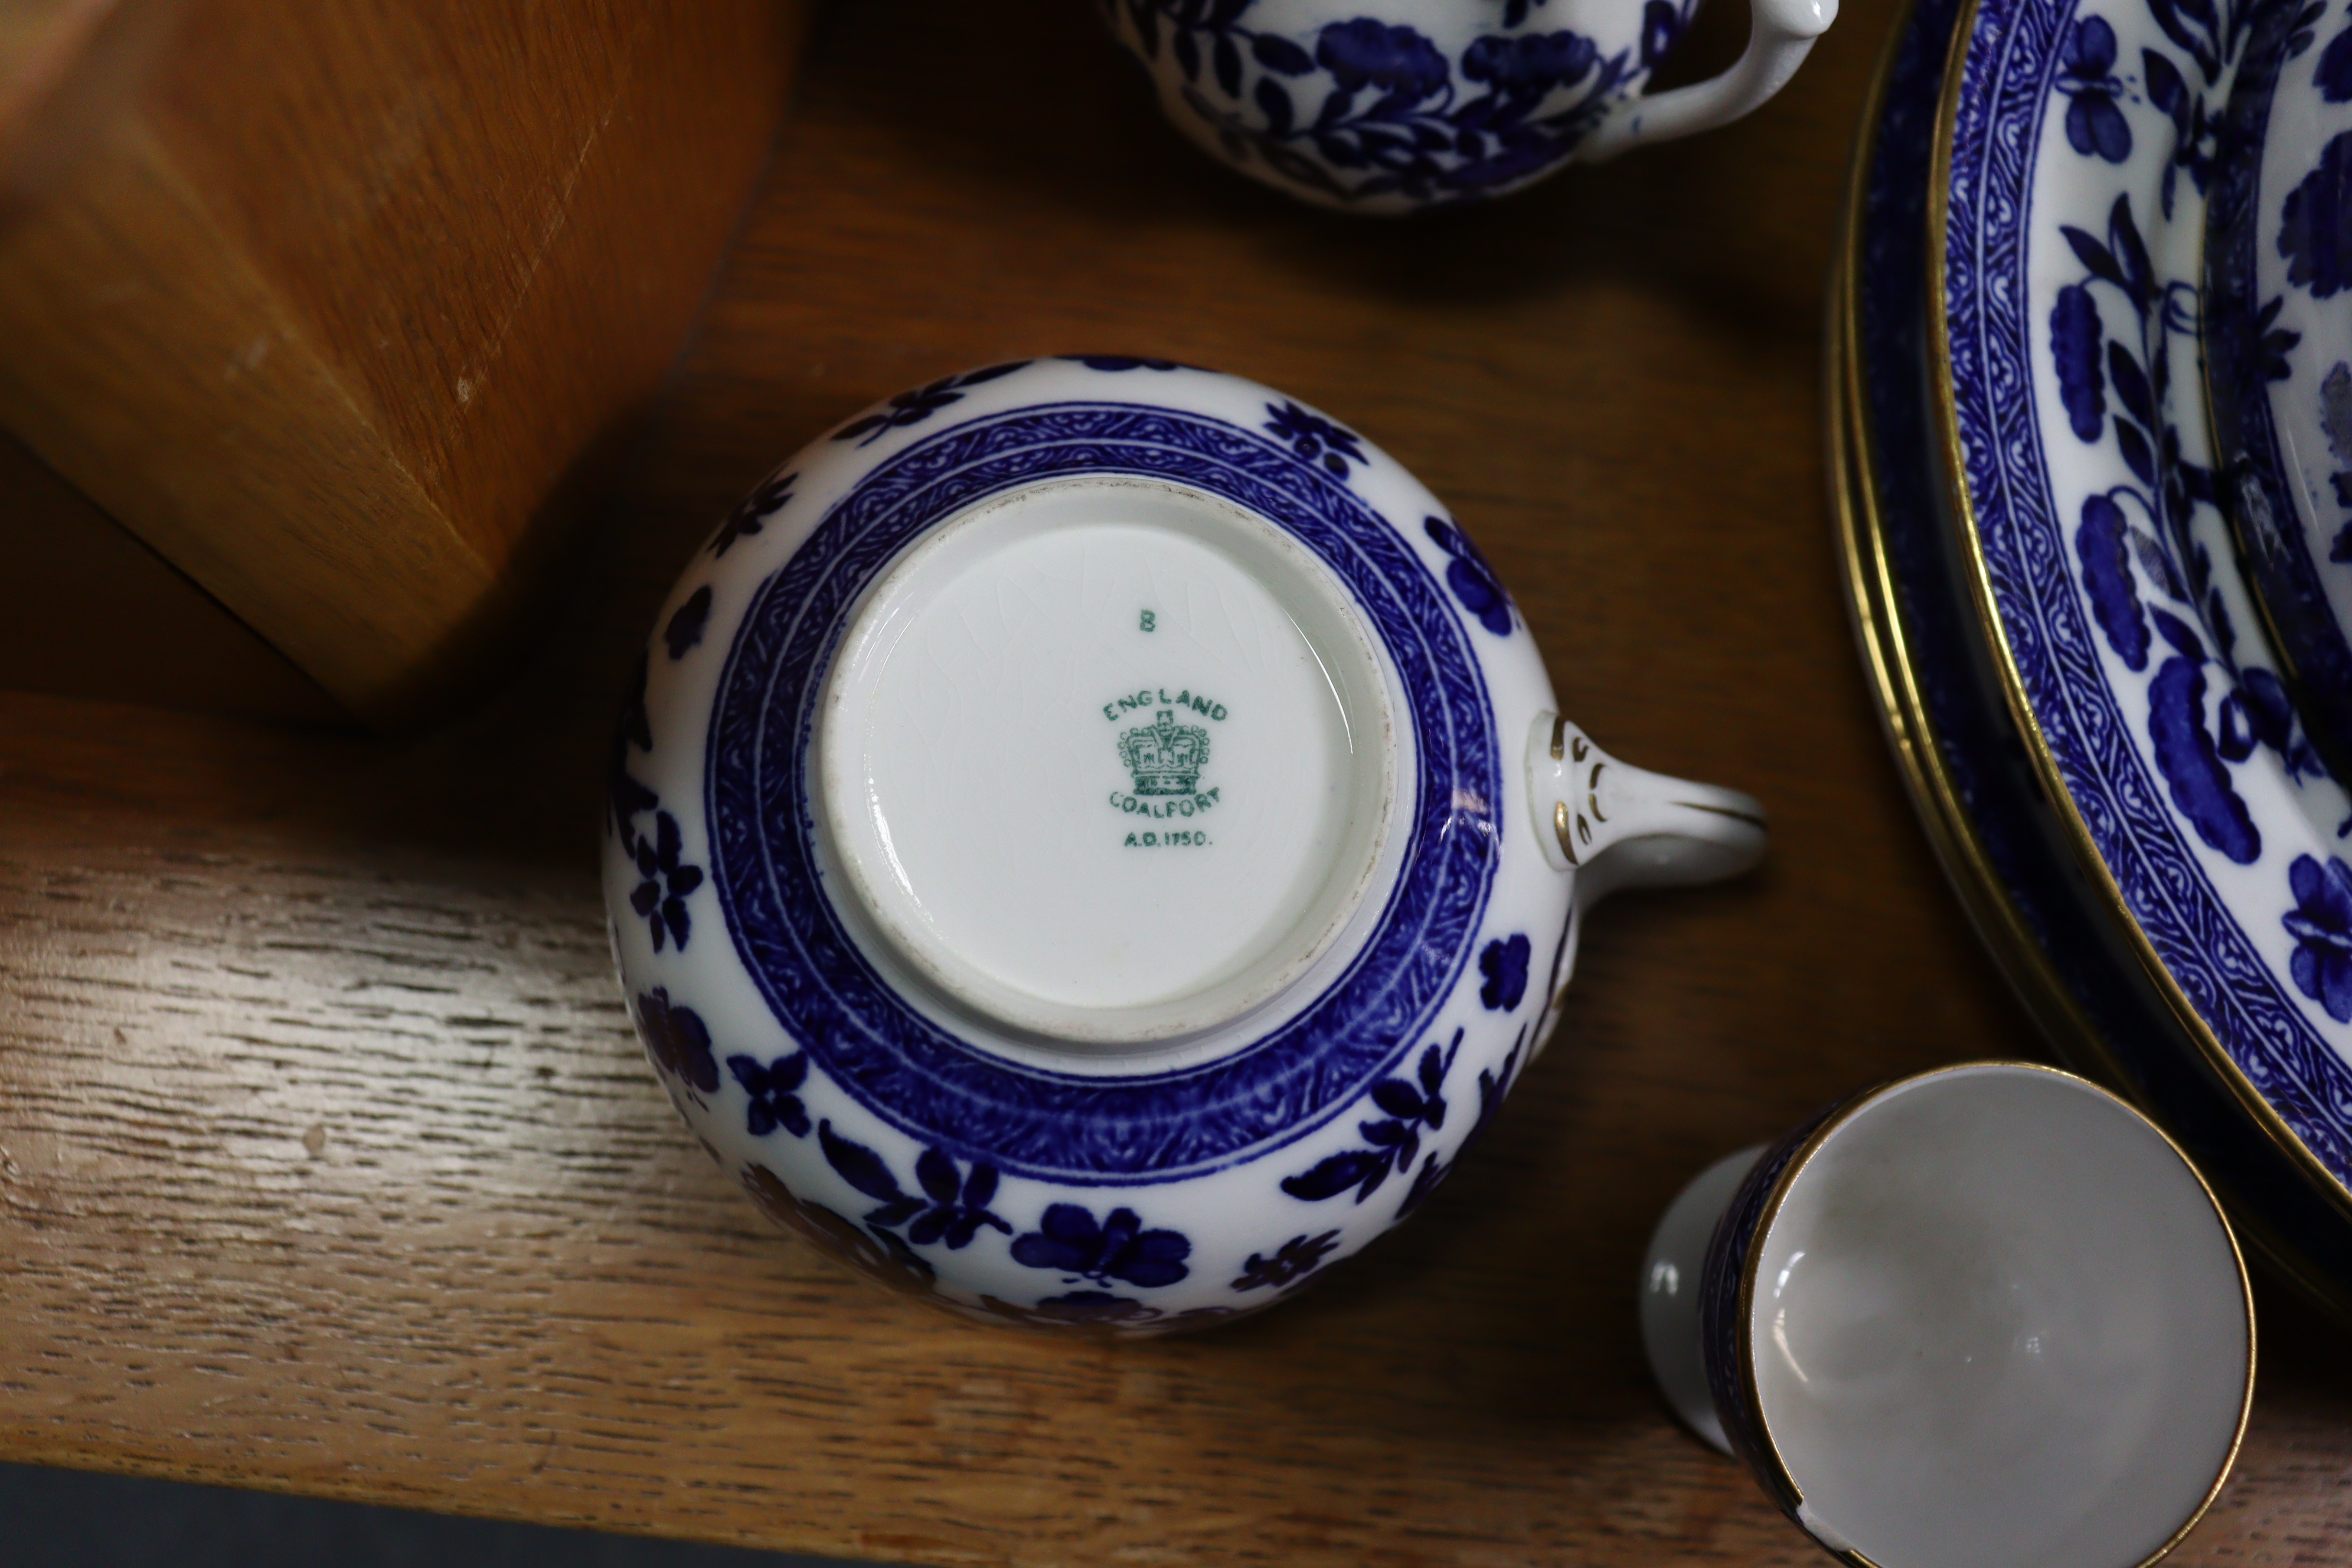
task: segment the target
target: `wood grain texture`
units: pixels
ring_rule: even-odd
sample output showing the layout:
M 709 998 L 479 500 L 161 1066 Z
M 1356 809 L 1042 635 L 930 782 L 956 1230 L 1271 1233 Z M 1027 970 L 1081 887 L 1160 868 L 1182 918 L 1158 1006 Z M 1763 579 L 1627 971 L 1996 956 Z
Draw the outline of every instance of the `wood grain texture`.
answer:
M 457 729 L 396 744 L 26 697 L 0 705 L 0 1456 L 940 1565 L 1788 1563 L 1816 1560 L 1741 1471 L 1675 1430 L 1646 1385 L 1632 1291 L 1652 1219 L 1700 1164 L 1876 1076 L 2038 1047 L 1941 883 L 1881 742 L 1840 605 L 1821 457 L 1816 328 L 1845 150 L 1886 10 L 1855 3 L 1792 90 L 1747 130 L 1656 151 L 1486 210 L 1379 226 L 1304 211 L 1223 174 L 1177 140 L 1079 6 L 910 3 L 846 8 L 834 25 L 698 342 L 584 546 L 579 589 L 529 680 Z M 1077 1345 L 956 1323 L 853 1279 L 764 1225 L 678 1125 L 631 1039 L 610 977 L 593 872 L 604 741 L 656 602 L 726 504 L 783 455 L 866 400 L 968 363 L 1087 348 L 1171 356 L 1253 374 L 1351 422 L 1432 481 L 1513 585 L 1572 716 L 1633 761 L 1754 790 L 1775 815 L 1769 867 L 1733 887 L 1611 903 L 1596 920 L 1562 1030 L 1479 1152 L 1409 1226 L 1265 1319 L 1172 1343 Z M 2261 1394 L 2240 1472 L 2179 1563 L 2337 1562 L 2352 1532 L 2352 1388 L 2333 1331 L 2266 1298 Z
M 170 36 L 183 8 L 183 0 L 0 0 L 0 226 L 7 222 L 66 176 L 89 142 L 122 110 Z
M 469 686 L 541 586 L 562 526 L 605 476 L 615 441 L 676 355 L 772 139 L 793 69 L 807 0 L 593 0 L 486 7 L 457 0 L 190 0 L 169 48 L 136 97 L 43 198 L 0 230 L 0 422 L 362 716 L 395 722 Z

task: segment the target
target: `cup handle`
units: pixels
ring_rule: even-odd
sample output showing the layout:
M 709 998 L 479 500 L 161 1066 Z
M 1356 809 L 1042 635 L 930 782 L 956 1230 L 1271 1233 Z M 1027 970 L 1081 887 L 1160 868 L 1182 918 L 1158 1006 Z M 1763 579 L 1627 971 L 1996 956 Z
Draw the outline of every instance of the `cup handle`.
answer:
M 1766 817 L 1761 805 L 1745 794 L 1658 774 L 1622 763 L 1600 749 L 1580 729 L 1556 713 L 1542 712 L 1531 726 L 1527 750 L 1529 798 L 1546 858 L 1558 870 L 1578 872 L 1577 901 L 1580 908 L 1624 887 L 1695 885 L 1733 876 L 1756 865 L 1766 848 Z
M 1751 0 L 1751 33 L 1744 53 L 1732 68 L 1711 79 L 1651 96 L 1629 98 L 1608 110 L 1575 152 L 1573 161 L 1589 163 L 1607 160 L 1643 143 L 1674 139 L 1729 123 L 1759 107 L 1788 82 L 1817 40 L 1836 20 L 1840 0 Z

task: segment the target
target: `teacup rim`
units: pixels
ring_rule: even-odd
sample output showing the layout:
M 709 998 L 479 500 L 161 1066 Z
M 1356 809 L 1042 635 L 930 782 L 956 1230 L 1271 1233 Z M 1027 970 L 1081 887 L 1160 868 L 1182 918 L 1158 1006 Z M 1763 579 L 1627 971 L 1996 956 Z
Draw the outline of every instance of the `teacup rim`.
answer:
M 2235 1229 L 2208 1179 L 2168 1131 L 2123 1096 L 2083 1075 L 2043 1063 L 2017 1058 L 1995 1058 L 1939 1066 L 1863 1087 L 1837 1101 L 1821 1116 L 1775 1175 L 1752 1226 L 1741 1267 L 1737 1300 L 1738 1336 L 1734 1371 L 1746 1424 L 1754 1436 L 1763 1481 L 1782 1510 L 1801 1524 L 1804 1496 L 1786 1465 L 1765 1415 L 1749 1339 L 1757 1283 L 1761 1272 L 1766 1238 L 1801 1173 L 1835 1134 L 1862 1113 L 1893 1096 L 1937 1079 L 1993 1073 L 2030 1072 L 2068 1081 L 2110 1101 L 2141 1122 L 2178 1158 L 2210 1206 L 2235 1269 L 2246 1326 L 2245 1373 L 2234 1427 L 2213 1479 L 2193 1510 L 2160 1543 L 2130 1568 L 2149 1568 L 2172 1552 L 2205 1517 L 2231 1475 L 2249 1426 L 2258 1369 L 2259 1338 L 2252 1280 Z M 1886 1568 L 1852 1547 L 1833 1547 L 1815 1537 L 1818 1545 L 1851 1568 Z

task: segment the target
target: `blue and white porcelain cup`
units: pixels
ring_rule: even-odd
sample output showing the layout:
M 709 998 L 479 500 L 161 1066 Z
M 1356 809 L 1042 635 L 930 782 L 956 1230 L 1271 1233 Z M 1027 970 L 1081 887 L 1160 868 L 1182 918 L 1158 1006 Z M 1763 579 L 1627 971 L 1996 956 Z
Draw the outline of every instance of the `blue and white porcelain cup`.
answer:
M 2231 1229 L 2200 1175 L 2160 1130 L 2112 1094 L 2069 1074 L 2031 1064 L 1990 1062 L 1945 1068 L 1870 1089 L 1824 1110 L 1770 1148 L 1744 1150 L 1703 1171 L 1669 1206 L 1652 1241 L 1641 1287 L 1643 1345 L 1668 1405 L 1700 1437 L 1743 1460 L 1776 1503 L 1824 1549 L 1857 1568 L 1976 1568 L 1988 1563 L 2114 1568 L 2153 1563 L 2179 1542 L 2220 1493 L 2250 1413 L 2256 1338 L 2251 1289 Z
M 1572 162 L 1596 163 L 1639 146 L 1716 128 L 1750 113 L 1783 87 L 1837 15 L 1838 0 L 1753 0 L 1750 40 L 1732 68 L 1707 81 L 1646 97 L 1642 89 L 1695 15 L 1697 0 L 1103 0 L 1113 32 L 1150 72 L 1166 116 L 1194 142 L 1253 177 L 1311 203 L 1363 213 L 1393 215 L 1516 190 Z
M 1128 1333 L 1202 1325 L 1268 1305 L 1415 1210 L 1475 1142 L 1551 1027 L 1587 907 L 1614 887 L 1706 880 L 1751 865 L 1765 839 L 1754 800 L 1621 764 L 1558 713 L 1542 659 L 1491 570 L 1449 512 L 1395 461 L 1331 418 L 1250 382 L 1157 361 L 1097 356 L 988 366 L 901 394 L 814 441 L 743 502 L 690 563 L 660 615 L 611 761 L 605 888 L 619 971 L 647 1052 L 688 1125 L 774 1217 L 883 1280 L 990 1320 Z

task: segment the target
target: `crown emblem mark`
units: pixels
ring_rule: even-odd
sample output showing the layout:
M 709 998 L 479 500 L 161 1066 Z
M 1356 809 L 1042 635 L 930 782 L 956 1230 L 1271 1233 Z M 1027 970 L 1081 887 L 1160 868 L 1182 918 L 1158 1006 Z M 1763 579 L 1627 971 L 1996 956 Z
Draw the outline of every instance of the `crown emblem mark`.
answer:
M 1132 773 L 1136 795 L 1192 795 L 1209 755 L 1209 733 L 1202 727 L 1176 724 L 1172 710 L 1160 710 L 1152 724 L 1127 730 L 1119 734 L 1117 747 L 1123 764 Z

